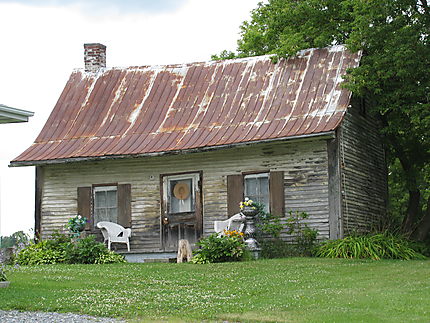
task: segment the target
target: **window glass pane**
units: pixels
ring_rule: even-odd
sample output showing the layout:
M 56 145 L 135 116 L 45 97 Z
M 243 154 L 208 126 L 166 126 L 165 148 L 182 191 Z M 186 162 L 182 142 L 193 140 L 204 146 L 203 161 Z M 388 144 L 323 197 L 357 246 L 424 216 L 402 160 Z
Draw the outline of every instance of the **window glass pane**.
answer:
M 194 211 L 193 187 L 193 183 L 192 179 L 182 179 L 178 180 L 169 180 L 169 191 L 170 213 L 190 212 Z
M 107 202 L 106 206 L 109 207 L 116 207 L 117 205 L 117 192 L 115 191 L 107 191 Z
M 102 209 L 95 209 L 94 212 L 94 224 L 96 224 L 101 221 L 108 221 L 106 214 L 106 209 L 104 208 L 100 208 Z
M 250 175 L 245 175 L 245 196 L 254 201 L 264 204 L 266 213 L 269 211 L 269 174 L 255 174 Z
M 94 188 L 94 225 L 101 221 L 105 221 L 117 223 L 118 220 L 117 215 L 117 191 L 116 187 L 112 186 L 102 186 Z
M 257 179 L 255 178 L 245 178 L 246 185 L 245 188 L 245 195 L 248 197 L 257 195 Z
M 104 191 L 96 191 L 95 194 L 95 207 L 97 208 L 102 207 L 106 207 L 106 192 Z
M 106 216 L 109 222 L 112 222 L 117 223 L 117 208 L 108 208 L 107 211 L 107 216 Z
M 264 204 L 265 208 L 264 209 L 265 212 L 269 212 L 269 199 L 268 195 L 263 195 L 262 197 L 261 195 L 259 202 L 263 204 Z
M 269 181 L 267 177 L 261 177 L 257 180 L 259 180 L 259 194 L 264 195 L 268 195 L 269 191 Z

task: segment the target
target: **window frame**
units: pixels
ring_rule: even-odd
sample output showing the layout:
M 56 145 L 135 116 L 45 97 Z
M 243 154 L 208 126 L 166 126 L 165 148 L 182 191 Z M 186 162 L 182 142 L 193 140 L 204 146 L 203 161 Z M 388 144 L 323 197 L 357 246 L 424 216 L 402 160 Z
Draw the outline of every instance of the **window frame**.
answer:
M 198 206 L 197 207 L 196 195 L 196 191 L 199 191 L 199 181 L 201 177 L 200 173 L 192 172 L 183 173 L 170 175 L 163 175 L 163 192 L 164 196 L 168 199 L 166 207 L 169 214 L 180 214 L 195 213 Z M 171 194 L 169 193 L 171 188 L 171 181 L 189 180 L 187 179 L 191 179 L 192 187 L 190 191 L 192 202 L 192 206 L 191 211 L 187 211 L 179 212 L 172 213 L 170 209 L 171 207 L 170 202 Z
M 243 178 L 243 192 L 244 198 L 248 198 L 253 199 L 248 196 L 247 191 L 247 179 L 253 178 L 257 179 L 262 178 L 266 178 L 267 180 L 267 194 L 263 194 L 265 195 L 267 199 L 267 203 L 265 203 L 265 211 L 270 213 L 271 207 L 270 176 L 270 171 L 263 171 L 261 172 L 254 172 L 244 173 L 242 174 Z M 263 196 L 260 191 L 260 194 L 257 195 L 259 197 Z M 257 200 L 254 197 L 255 202 L 261 202 Z M 261 186 L 260 183 L 259 186 Z
M 92 187 L 91 197 L 92 203 L 92 208 L 93 228 L 96 228 L 97 222 L 95 219 L 96 213 L 96 192 L 105 191 L 116 191 L 116 219 L 115 223 L 119 223 L 119 204 L 118 187 L 118 183 L 108 183 L 104 184 L 93 184 Z M 104 208 L 107 210 L 107 207 Z

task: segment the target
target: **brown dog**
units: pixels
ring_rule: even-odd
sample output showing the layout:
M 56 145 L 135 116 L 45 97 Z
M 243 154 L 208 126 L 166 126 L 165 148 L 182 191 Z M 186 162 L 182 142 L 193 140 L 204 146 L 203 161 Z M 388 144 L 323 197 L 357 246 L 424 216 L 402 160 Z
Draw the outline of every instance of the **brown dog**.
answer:
M 182 263 L 184 259 L 185 257 L 187 262 L 188 262 L 191 260 L 192 256 L 192 251 L 191 246 L 188 240 L 184 239 L 182 239 L 178 241 L 178 246 L 177 263 Z

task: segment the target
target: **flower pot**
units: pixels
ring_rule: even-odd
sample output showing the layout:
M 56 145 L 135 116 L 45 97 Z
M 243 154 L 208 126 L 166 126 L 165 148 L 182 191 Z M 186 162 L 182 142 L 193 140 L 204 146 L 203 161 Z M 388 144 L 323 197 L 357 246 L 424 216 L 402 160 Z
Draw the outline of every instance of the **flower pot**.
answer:
M 241 209 L 241 213 L 247 217 L 255 217 L 257 215 L 258 211 L 258 210 L 250 206 L 245 206 Z
M 11 281 L 0 281 L 0 288 L 5 288 L 9 286 L 10 282 Z

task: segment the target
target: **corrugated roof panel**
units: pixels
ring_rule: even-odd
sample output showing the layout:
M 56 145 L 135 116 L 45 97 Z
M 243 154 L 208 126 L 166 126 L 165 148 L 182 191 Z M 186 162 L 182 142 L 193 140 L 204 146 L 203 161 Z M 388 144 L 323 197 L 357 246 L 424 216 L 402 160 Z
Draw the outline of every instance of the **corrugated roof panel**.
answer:
M 146 154 L 234 144 L 302 135 L 322 133 L 336 129 L 341 121 L 349 103 L 350 92 L 340 86 L 347 69 L 358 65 L 360 54 L 351 54 L 342 45 L 329 48 L 304 50 L 296 57 L 274 63 L 268 56 L 213 62 L 177 65 L 133 67 L 104 69 L 97 73 L 87 73 L 76 69 L 70 77 L 50 117 L 33 145 L 14 160 L 11 164 L 28 164 L 39 161 L 53 161 L 62 159 Z

